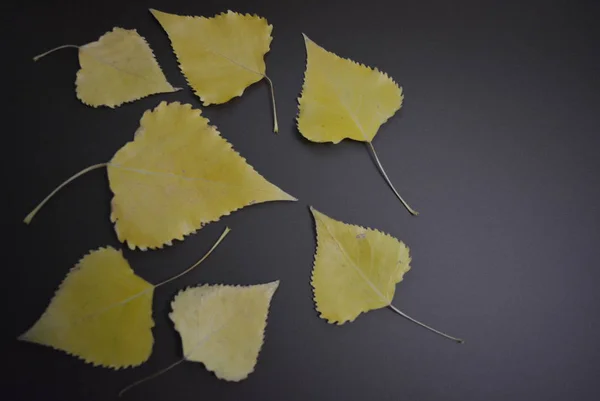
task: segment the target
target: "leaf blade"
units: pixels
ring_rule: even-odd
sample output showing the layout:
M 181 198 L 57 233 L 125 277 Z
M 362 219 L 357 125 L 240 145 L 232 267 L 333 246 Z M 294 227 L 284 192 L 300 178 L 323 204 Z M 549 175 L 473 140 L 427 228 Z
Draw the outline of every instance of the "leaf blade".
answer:
M 321 317 L 331 323 L 341 324 L 356 319 L 360 314 L 390 305 L 394 295 L 396 284 L 401 281 L 405 273 L 410 270 L 410 259 L 409 250 L 401 241 L 378 231 L 337 221 L 311 208 L 315 223 L 317 238 L 317 244 L 311 282 L 313 287 L 316 307 Z
M 159 248 L 175 239 L 181 240 L 203 226 L 246 206 L 258 203 L 274 201 L 295 201 L 296 199 L 268 181 L 254 170 L 201 114 L 200 110 L 194 109 L 189 105 L 163 102 L 154 109 L 144 114 L 134 140 L 123 146 L 114 156 L 107 168 L 110 186 L 113 193 L 111 219 L 115 224 L 115 230 L 119 239 L 127 242 L 130 248 Z
M 264 78 L 266 69 L 264 57 L 270 48 L 272 27 L 265 19 L 257 16 L 245 15 L 229 11 L 210 18 L 174 15 L 157 10 L 149 9 L 169 36 L 181 69 L 192 89 L 205 105 L 225 103 L 235 97 L 241 96 L 246 88 Z
M 403 99 L 402 90 L 387 74 L 347 59 L 342 58 L 324 49 L 304 35 L 307 54 L 307 61 L 303 87 L 299 101 L 299 111 L 297 119 L 298 129 L 304 137 L 314 142 L 326 142 L 339 143 L 343 138 L 366 142 L 371 142 L 377 133 L 379 127 L 400 109 Z

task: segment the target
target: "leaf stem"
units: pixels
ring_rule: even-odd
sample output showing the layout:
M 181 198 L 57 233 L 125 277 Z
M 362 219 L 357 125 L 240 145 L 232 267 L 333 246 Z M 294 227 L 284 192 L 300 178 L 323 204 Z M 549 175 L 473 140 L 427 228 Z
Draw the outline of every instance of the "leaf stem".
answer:
M 47 55 L 59 50 L 67 48 L 75 48 L 79 49 L 79 46 L 68 44 L 60 46 L 59 46 L 49 50 L 45 52 L 34 57 L 33 56 L 33 61 L 37 61 L 41 58 L 45 57 Z
M 398 314 L 414 323 L 415 323 L 437 334 L 461 344 L 465 342 L 461 339 L 453 337 L 435 329 L 409 316 L 403 312 L 401 311 L 391 304 L 387 306 Z
M 270 87 L 271 97 L 273 110 L 274 128 L 273 127 L 274 133 L 278 133 L 278 120 L 277 115 L 275 98 L 274 91 L 274 86 L 270 78 L 266 75 L 264 75 L 264 76 L 268 83 Z
M 59 191 L 64 187 L 74 180 L 83 175 L 93 170 L 100 168 L 106 167 L 109 163 L 101 163 L 94 165 L 90 166 L 80 171 L 69 178 L 52 191 L 49 195 L 36 206 L 24 219 L 24 223 L 29 224 L 42 207 Z
M 404 199 L 400 195 L 396 189 L 387 175 L 383 167 L 373 146 L 371 142 L 367 142 L 372 153 L 377 166 L 382 175 L 392 190 L 405 207 L 412 215 L 416 216 L 420 213 L 410 207 Z
M 185 356 L 179 360 L 165 368 L 151 375 L 141 379 L 127 386 L 120 391 L 118 395 L 120 397 L 127 391 L 134 387 L 147 381 L 155 378 L 159 376 L 173 368 L 177 366 L 186 360 Z
M 204 256 L 194 264 L 182 272 L 174 276 L 159 283 L 154 286 L 156 288 L 179 278 L 188 273 L 203 262 L 217 247 L 223 240 L 231 230 L 228 226 L 225 229 L 219 238 Z

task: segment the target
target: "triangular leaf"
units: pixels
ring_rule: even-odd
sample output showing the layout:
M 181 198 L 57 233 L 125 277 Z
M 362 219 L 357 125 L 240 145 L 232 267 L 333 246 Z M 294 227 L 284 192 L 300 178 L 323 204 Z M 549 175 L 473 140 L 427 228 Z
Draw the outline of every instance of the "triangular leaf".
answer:
M 153 94 L 178 91 L 180 88 L 175 88 L 168 82 L 154 56 L 150 47 L 143 37 L 138 34 L 136 30 L 131 30 L 115 27 L 95 41 L 82 46 L 65 45 L 52 50 L 34 58 L 36 60 L 57 49 L 68 47 L 75 47 L 79 49 L 79 61 L 81 68 L 77 73 L 76 84 L 77 97 L 84 103 L 92 107 L 105 106 L 113 108 L 126 102 L 130 102 Z
M 131 389 L 147 381 L 157 377 L 186 361 L 201 362 L 219 378 L 230 381 L 241 381 L 254 371 L 264 340 L 264 333 L 271 299 L 278 287 L 279 280 L 270 283 L 250 286 L 208 285 L 186 289 L 179 292 L 172 302 L 172 311 L 169 315 L 182 339 L 183 357 L 170 365 L 123 388 L 120 392 L 120 396 Z
M 139 365 L 148 359 L 152 351 L 153 339 L 151 328 L 155 325 L 152 316 L 152 302 L 154 286 L 136 275 L 120 252 L 110 247 L 94 250 L 84 257 L 68 274 L 59 288 L 47 309 L 39 319 L 20 339 L 52 347 L 78 357 L 89 363 L 106 367 L 119 368 Z
M 119 150 L 108 165 L 108 176 L 113 194 L 111 220 L 115 222 L 115 229 L 120 240 L 127 241 L 130 247 L 149 248 L 160 247 L 195 231 L 204 225 L 245 206 L 270 201 L 295 199 L 264 179 L 230 145 L 198 110 L 186 105 L 162 102 L 156 109 L 145 113 L 134 139 Z
M 135 274 L 120 252 L 110 247 L 103 248 L 90 252 L 69 272 L 45 311 L 35 324 L 18 339 L 52 347 L 78 357 L 92 364 L 116 369 L 139 365 L 148 359 L 152 351 L 153 339 L 151 328 L 155 325 L 152 316 L 152 297 L 155 289 L 185 275 L 201 264 L 216 248 L 230 231 L 227 227 L 219 238 L 202 258 L 185 270 L 155 285 L 149 283 Z
M 266 19 L 253 15 L 245 15 L 229 11 L 210 18 L 175 15 L 151 9 L 152 13 L 169 36 L 174 51 L 178 59 L 180 67 L 188 82 L 205 106 L 212 104 L 221 104 L 241 95 L 248 86 L 266 77 L 273 92 L 272 84 L 266 75 L 264 57 L 270 48 L 272 27 Z M 273 96 L 274 118 L 274 131 L 277 132 L 277 121 Z
M 62 187 L 85 172 L 107 166 L 110 187 L 113 193 L 111 219 L 115 224 L 115 229 L 120 242 L 127 242 L 131 249 L 159 248 L 196 231 L 206 224 L 216 221 L 238 209 L 258 203 L 281 200 L 292 201 L 297 200 L 269 182 L 254 170 L 201 114 L 200 110 L 194 109 L 189 105 L 162 102 L 153 110 L 148 110 L 143 116 L 133 141 L 126 144 L 117 152 L 109 163 L 92 166 L 70 178 L 46 198 L 24 220 L 28 223 L 48 199 Z
M 321 316 L 330 323 L 342 324 L 348 321 L 352 321 L 361 313 L 390 305 L 394 295 L 396 284 L 402 280 L 403 276 L 410 268 L 409 250 L 405 244 L 390 236 L 379 231 L 339 222 L 311 208 L 315 220 L 317 237 L 317 247 L 312 278 L 316 306 Z
M 346 138 L 370 143 L 377 133 L 379 127 L 398 111 L 402 104 L 403 97 L 401 88 L 386 74 L 348 59 L 344 59 L 324 49 L 304 35 L 307 54 L 307 61 L 303 88 L 299 103 L 298 128 L 302 135 L 311 141 L 337 143 Z
M 231 381 L 239 381 L 246 378 L 254 369 L 263 341 L 270 301 L 279 284 L 279 280 L 268 284 L 246 286 L 209 285 L 183 290 L 177 295 L 172 303 L 173 310 L 170 317 L 181 336 L 184 358 L 189 361 L 201 362 L 219 378 Z
M 360 314 L 376 309 L 386 307 L 417 324 L 445 337 L 461 343 L 461 339 L 452 337 L 420 322 L 405 314 L 392 305 L 396 284 L 402 281 L 404 274 L 410 270 L 411 259 L 408 248 L 404 243 L 389 235 L 373 229 L 347 224 L 333 219 L 319 212 L 311 207 L 316 226 L 317 244 L 311 282 L 314 290 L 314 298 L 317 310 L 322 318 L 331 323 L 341 324 L 353 321 Z
M 372 153 L 376 164 L 382 175 L 396 196 L 412 215 L 419 215 L 404 200 L 395 188 L 381 164 L 372 142 L 380 126 L 384 123 L 400 109 L 403 99 L 402 89 L 386 74 L 348 59 L 344 59 L 322 48 L 304 35 L 307 57 L 304 83 L 299 103 L 299 113 L 297 119 L 298 130 L 307 139 L 314 142 L 331 142 L 335 144 L 346 138 L 367 143 Z

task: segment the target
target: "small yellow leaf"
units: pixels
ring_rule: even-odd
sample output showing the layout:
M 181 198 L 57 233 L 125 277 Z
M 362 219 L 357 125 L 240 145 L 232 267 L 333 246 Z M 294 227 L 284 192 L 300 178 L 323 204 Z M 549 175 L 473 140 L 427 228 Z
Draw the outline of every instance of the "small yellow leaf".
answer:
M 77 73 L 76 84 L 77 97 L 84 103 L 93 107 L 106 106 L 113 108 L 126 102 L 130 102 L 153 94 L 178 91 L 166 79 L 147 42 L 136 31 L 116 27 L 111 31 L 105 34 L 96 41 L 79 47 L 79 60 L 81 68 Z
M 330 142 L 337 143 L 346 138 L 358 141 L 371 142 L 377 133 L 379 127 L 398 111 L 402 104 L 403 97 L 401 88 L 386 74 L 348 59 L 344 59 L 324 49 L 304 35 L 307 54 L 307 63 L 303 88 L 299 103 L 298 128 L 302 135 L 313 142 Z
M 410 268 L 409 250 L 404 243 L 388 235 L 375 230 L 337 221 L 311 208 L 315 220 L 317 237 L 317 246 L 312 277 L 316 307 L 321 317 L 329 322 L 341 324 L 353 320 L 361 313 L 391 305 L 396 285 L 402 280 L 403 276 Z
M 218 377 L 230 381 L 239 381 L 244 379 L 254 370 L 263 341 L 270 301 L 279 284 L 279 280 L 267 284 L 247 286 L 206 285 L 181 291 L 172 302 L 173 310 L 170 317 L 181 336 L 182 340 L 184 358 L 189 361 L 201 362 Z
M 267 20 L 258 16 L 244 15 L 229 11 L 211 18 L 175 15 L 151 9 L 152 13 L 169 36 L 182 71 L 193 90 L 205 105 L 224 103 L 237 96 L 241 96 L 247 87 L 265 77 L 265 68 L 264 56 L 270 49 L 272 26 L 268 24 Z
M 223 216 L 243 207 L 264 202 L 282 200 L 291 201 L 295 199 L 266 180 L 251 167 L 201 114 L 200 110 L 194 109 L 189 105 L 163 102 L 154 109 L 144 114 L 134 140 L 123 146 L 114 156 L 107 167 L 110 186 L 113 193 L 111 220 L 115 223 L 115 229 L 121 243 L 127 241 L 130 248 L 159 248 L 175 239 L 183 240 L 183 236 L 194 232 L 204 225 L 218 220 Z
M 115 369 L 139 365 L 148 359 L 152 351 L 153 337 L 151 329 L 154 325 L 152 317 L 152 302 L 154 286 L 141 278 L 134 273 L 120 251 L 107 247 L 93 251 L 84 257 L 68 274 L 44 313 L 34 325 L 18 339 L 56 348 L 78 357 L 89 363 Z

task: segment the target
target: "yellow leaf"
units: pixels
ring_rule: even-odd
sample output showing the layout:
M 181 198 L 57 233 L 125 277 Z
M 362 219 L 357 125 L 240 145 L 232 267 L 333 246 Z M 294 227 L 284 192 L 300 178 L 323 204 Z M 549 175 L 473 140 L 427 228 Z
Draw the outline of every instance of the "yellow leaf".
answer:
M 110 247 L 103 248 L 90 252 L 69 272 L 45 311 L 35 324 L 18 339 L 51 347 L 78 357 L 89 363 L 116 369 L 139 365 L 148 359 L 152 351 L 153 337 L 151 329 L 154 325 L 152 317 L 152 300 L 155 289 L 185 275 L 203 262 L 223 240 L 230 230 L 226 228 L 220 237 L 206 254 L 194 264 L 182 272 L 155 285 L 149 283 L 135 274 L 120 252 Z
M 394 81 L 384 73 L 349 60 L 341 58 L 333 53 L 327 51 L 312 41 L 304 35 L 307 54 L 307 63 L 304 84 L 299 103 L 298 127 L 303 136 L 312 141 L 337 143 L 346 138 L 370 143 L 377 133 L 379 127 L 400 109 L 403 98 L 402 91 Z
M 386 74 L 348 59 L 344 59 L 322 48 L 304 35 L 307 57 L 304 85 L 299 100 L 299 112 L 296 125 L 303 136 L 312 142 L 331 142 L 336 144 L 346 138 L 367 143 L 384 178 L 398 198 L 413 215 L 418 215 L 402 198 L 392 184 L 381 164 L 372 142 L 380 127 L 384 123 L 400 109 L 403 101 L 402 89 Z
M 310 207 L 316 225 L 317 245 L 311 283 L 314 290 L 314 299 L 319 316 L 331 323 L 341 324 L 355 320 L 359 314 L 384 307 L 388 307 L 396 313 L 419 325 L 456 342 L 463 343 L 461 339 L 452 337 L 420 322 L 405 314 L 392 305 L 396 284 L 402 281 L 404 274 L 410 270 L 411 259 L 408 248 L 404 243 L 389 235 L 373 229 L 347 224 L 333 219 Z
M 111 219 L 115 224 L 115 230 L 120 241 L 127 242 L 131 249 L 159 248 L 175 239 L 183 240 L 184 236 L 192 233 L 205 225 L 246 206 L 264 202 L 281 200 L 288 201 L 297 200 L 269 182 L 254 170 L 201 114 L 200 110 L 194 109 L 189 105 L 163 102 L 152 111 L 148 110 L 143 116 L 133 141 L 126 144 L 117 152 L 109 163 L 91 166 L 67 180 L 45 199 L 26 217 L 25 222 L 29 223 L 37 212 L 58 190 L 77 177 L 96 168 L 107 166 L 110 187 L 113 193 Z
M 361 313 L 391 305 L 396 284 L 402 280 L 403 276 L 410 268 L 410 259 L 409 250 L 405 244 L 390 236 L 375 230 L 347 224 L 335 220 L 311 208 L 315 220 L 317 236 L 317 247 L 312 278 L 312 282 L 317 310 L 328 322 L 342 324 L 348 321 L 352 321 Z
M 244 379 L 254 370 L 263 341 L 270 301 L 279 284 L 279 280 L 267 284 L 247 286 L 206 285 L 181 291 L 172 302 L 173 312 L 169 315 L 182 339 L 184 359 L 190 361 L 201 362 L 219 378 L 231 381 L 239 381 Z
M 108 165 L 108 176 L 113 194 L 111 221 L 115 222 L 115 229 L 120 240 L 127 241 L 131 248 L 138 247 L 142 249 L 160 247 L 195 231 L 204 225 L 245 206 L 270 201 L 295 199 L 264 179 L 237 153 L 200 112 L 189 105 L 162 102 L 156 109 L 145 113 L 134 139 L 119 150 Z
M 36 60 L 58 49 L 68 47 L 75 47 L 79 49 L 79 61 L 81 68 L 77 73 L 76 84 L 77 97 L 84 103 L 92 107 L 105 106 L 113 108 L 126 102 L 130 102 L 153 94 L 178 91 L 180 88 L 175 88 L 167 81 L 148 44 L 136 31 L 116 27 L 111 31 L 106 33 L 96 41 L 82 46 L 67 45 L 56 48 L 34 58 Z
M 120 252 L 110 247 L 94 250 L 84 257 L 68 274 L 40 319 L 19 339 L 52 347 L 78 357 L 89 363 L 106 367 L 119 368 L 139 365 L 148 359 L 152 351 L 153 339 L 151 328 L 155 325 L 152 316 L 152 302 L 154 286 L 136 275 Z
M 174 51 L 179 61 L 180 67 L 188 82 L 205 106 L 212 104 L 221 104 L 241 95 L 248 86 L 266 77 L 273 91 L 272 83 L 265 74 L 264 56 L 269 51 L 272 28 L 265 19 L 257 16 L 245 15 L 229 11 L 210 18 L 175 15 L 151 9 L 152 13 L 169 36 Z M 277 121 L 273 96 L 274 117 L 275 123 L 274 131 L 277 132 Z

